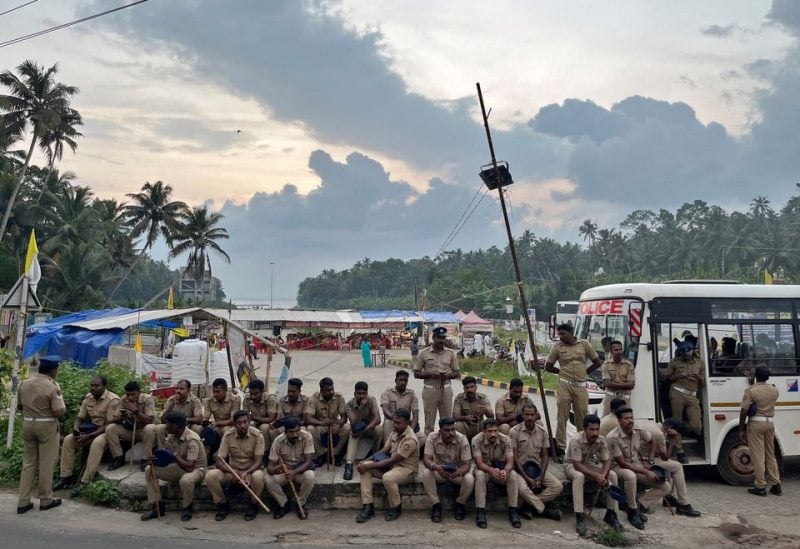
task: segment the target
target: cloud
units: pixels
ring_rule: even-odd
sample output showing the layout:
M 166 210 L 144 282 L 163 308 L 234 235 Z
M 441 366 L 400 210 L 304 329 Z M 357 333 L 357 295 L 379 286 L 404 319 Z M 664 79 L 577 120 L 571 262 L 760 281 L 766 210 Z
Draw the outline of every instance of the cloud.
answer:
M 708 36 L 720 38 L 726 38 L 731 36 L 736 30 L 741 28 L 737 25 L 731 24 L 723 26 L 717 25 L 716 24 L 700 29 L 701 34 Z
M 800 4 L 794 0 L 773 0 L 772 6 L 767 16 L 768 20 L 783 27 L 786 31 L 796 36 L 800 36 Z

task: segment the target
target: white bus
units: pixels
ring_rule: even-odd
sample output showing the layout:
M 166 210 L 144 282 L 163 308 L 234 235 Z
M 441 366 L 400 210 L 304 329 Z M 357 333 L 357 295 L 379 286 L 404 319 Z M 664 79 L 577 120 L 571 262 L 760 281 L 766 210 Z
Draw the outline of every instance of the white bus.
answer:
M 747 373 L 758 363 L 768 366 L 771 373 L 770 382 L 781 391 L 775 414 L 775 442 L 777 459 L 800 454 L 800 393 L 798 389 L 800 368 L 800 286 L 776 285 L 743 285 L 727 282 L 680 281 L 660 284 L 633 283 L 608 285 L 589 289 L 581 294 L 575 332 L 576 336 L 589 340 L 602 355 L 603 340 L 616 339 L 624 342 L 625 354 L 636 366 L 636 384 L 631 396 L 631 404 L 637 421 L 660 421 L 670 416 L 669 385 L 663 374 L 674 354 L 674 339 L 697 338 L 697 349 L 706 369 L 706 385 L 701 392 L 703 439 L 684 438 L 684 449 L 692 465 L 715 465 L 724 479 L 731 484 L 751 484 L 753 479 L 753 467 L 747 446 L 740 442 L 738 428 L 741 398 L 748 384 Z
M 574 326 L 577 318 L 577 314 L 579 305 L 579 301 L 558 301 L 556 304 L 556 323 L 559 324 L 568 323 Z

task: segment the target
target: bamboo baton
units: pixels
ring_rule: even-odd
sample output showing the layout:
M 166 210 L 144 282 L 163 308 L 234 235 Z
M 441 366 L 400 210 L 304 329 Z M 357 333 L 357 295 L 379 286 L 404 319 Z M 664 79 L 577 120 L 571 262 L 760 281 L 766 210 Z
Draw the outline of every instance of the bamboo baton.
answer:
M 328 425 L 328 457 L 326 460 L 326 471 L 330 470 L 330 467 L 333 463 L 335 468 L 333 453 L 333 444 L 332 425 Z
M 306 513 L 301 504 L 295 487 L 292 480 L 287 479 L 289 486 L 298 508 L 298 513 L 301 519 L 306 519 Z M 284 471 L 284 474 L 287 474 L 289 470 L 280 454 L 278 456 L 279 462 Z
M 599 498 L 602 493 L 607 490 L 606 488 L 598 486 L 598 490 L 596 492 L 591 506 L 588 513 L 587 518 L 591 518 L 591 515 L 593 510 L 597 505 L 599 501 Z
M 133 421 L 133 426 L 131 444 L 131 454 L 129 464 L 129 473 L 133 472 L 132 471 L 133 463 L 133 447 L 136 442 L 136 438 L 137 418 L 135 415 Z
M 155 464 L 151 463 L 148 468 L 149 474 L 149 478 L 145 479 L 149 482 L 153 483 L 155 488 L 155 493 L 158 494 L 158 499 L 156 502 L 156 509 L 157 519 L 160 520 L 161 516 L 161 511 L 160 506 L 161 500 L 160 485 L 157 478 L 154 470 Z
M 263 501 L 248 485 L 244 483 L 242 479 L 230 465 L 226 462 L 222 460 L 218 460 L 226 465 L 225 466 L 234 476 L 239 482 L 256 500 L 264 510 L 265 512 L 270 513 L 271 511 L 268 507 Z

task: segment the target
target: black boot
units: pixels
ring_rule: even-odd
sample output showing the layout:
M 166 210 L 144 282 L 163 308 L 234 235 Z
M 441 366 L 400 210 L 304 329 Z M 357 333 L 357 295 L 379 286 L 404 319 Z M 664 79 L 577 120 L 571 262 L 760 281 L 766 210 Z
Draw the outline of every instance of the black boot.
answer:
M 638 509 L 630 509 L 627 511 L 628 515 L 628 520 L 632 526 L 640 530 L 644 530 L 645 526 Z
M 216 510 L 215 521 L 220 521 L 224 520 L 229 512 L 229 506 L 226 500 L 216 504 Z
M 541 515 L 546 518 L 557 521 L 560 521 L 562 517 L 561 511 L 557 509 L 551 508 L 546 506 Z
M 251 521 L 255 519 L 259 511 L 259 507 L 258 503 L 253 503 L 251 502 L 248 506 L 248 508 L 244 516 L 244 521 Z
M 580 537 L 584 537 L 588 534 L 588 530 L 585 513 L 575 513 L 576 519 L 576 531 Z
M 431 511 L 431 518 L 432 522 L 436 523 L 440 523 L 442 519 L 442 507 L 441 503 L 437 503 L 432 506 Z
M 61 478 L 55 482 L 52 489 L 55 491 L 72 487 L 75 483 L 75 478 L 73 475 L 69 475 L 69 476 Z
M 125 461 L 124 456 L 116 456 L 118 457 L 114 457 L 111 463 L 108 467 L 108 471 L 113 471 L 125 465 Z
M 464 519 L 466 515 L 466 510 L 465 505 L 454 501 L 454 516 L 455 520 L 460 521 Z
M 486 512 L 484 508 L 476 508 L 476 524 L 479 528 L 486 529 L 488 525 L 487 522 Z
M 767 492 L 765 488 L 757 488 L 756 487 L 748 489 L 748 493 L 759 496 L 765 497 L 767 496 Z
M 508 518 L 511 525 L 515 528 L 521 528 L 521 521 L 520 517 L 517 512 L 517 507 L 508 507 Z
M 781 484 L 775 484 L 770 488 L 769 492 L 774 495 L 778 495 L 778 496 L 782 495 L 782 489 Z
M 527 520 L 532 520 L 536 514 L 534 508 L 526 502 L 521 505 L 522 506 L 518 508 L 518 512 L 521 517 Z
M 617 530 L 622 530 L 623 528 L 618 519 L 616 512 L 612 509 L 608 509 L 604 517 L 604 522 L 614 529 Z
M 153 505 L 150 510 L 141 515 L 141 520 L 146 521 L 154 519 L 164 515 L 165 511 L 165 506 L 163 501 L 159 501 L 158 503 Z
M 356 522 L 361 523 L 367 522 L 369 520 L 373 517 L 375 513 L 374 508 L 374 504 L 370 503 L 371 504 L 364 504 L 360 512 L 356 518 Z
M 396 520 L 401 516 L 402 512 L 402 505 L 399 505 L 396 507 L 388 509 L 385 519 L 387 521 L 392 521 Z
M 353 464 L 351 463 L 346 463 L 344 467 L 343 479 L 347 481 L 352 480 L 353 476 Z
M 183 522 L 187 522 L 191 520 L 193 516 L 193 508 L 192 504 L 190 504 L 182 510 L 181 517 L 181 521 Z
M 273 514 L 273 519 L 279 519 L 286 515 L 291 509 L 291 502 L 287 500 L 287 502 L 282 506 L 278 506 L 274 509 Z

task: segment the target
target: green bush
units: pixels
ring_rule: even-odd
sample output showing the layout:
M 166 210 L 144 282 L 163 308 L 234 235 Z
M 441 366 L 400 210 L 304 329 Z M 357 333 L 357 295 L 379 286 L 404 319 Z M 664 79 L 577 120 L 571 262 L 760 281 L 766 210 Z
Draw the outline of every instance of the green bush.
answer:
M 4 409 L 9 406 L 10 392 L 10 383 L 13 370 L 13 366 L 15 354 L 14 351 L 6 349 L 0 349 L 0 409 Z M 23 363 L 23 368 L 20 374 L 20 379 L 27 377 L 27 366 Z
M 116 506 L 119 502 L 119 497 L 116 485 L 108 480 L 96 480 L 87 485 L 80 496 L 93 505 L 106 506 L 111 507 Z
M 11 448 L 6 448 L 6 437 L 8 426 L 8 420 L 0 421 L 0 429 L 2 432 L 0 439 L 2 446 L 0 446 L 0 485 L 17 485 L 21 474 L 23 451 L 23 445 L 21 431 L 21 421 L 15 421 L 13 441 Z
M 613 528 L 605 527 L 593 535 L 593 539 L 596 543 L 610 547 L 628 547 L 634 544 L 625 536 L 624 532 L 617 530 Z

